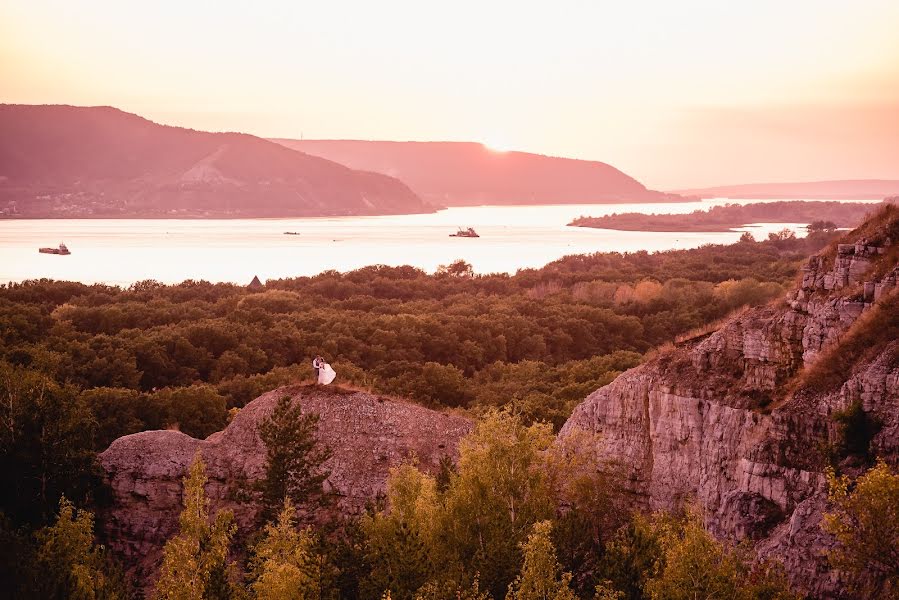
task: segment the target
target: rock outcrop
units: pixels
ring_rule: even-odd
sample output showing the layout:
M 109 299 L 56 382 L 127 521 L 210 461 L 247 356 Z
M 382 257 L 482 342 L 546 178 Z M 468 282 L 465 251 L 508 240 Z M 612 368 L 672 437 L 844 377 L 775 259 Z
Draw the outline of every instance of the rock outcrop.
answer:
M 601 452 L 625 466 L 628 489 L 645 508 L 675 509 L 690 501 L 700 504 L 711 530 L 719 536 L 754 540 L 761 556 L 782 559 L 793 583 L 817 598 L 839 598 L 844 584 L 829 569 L 824 554 L 833 541 L 819 527 L 826 500 L 825 469 L 841 440 L 832 414 L 856 402 L 883 426 L 870 444 L 871 451 L 896 466 L 899 453 L 899 340 L 878 340 L 842 383 L 829 390 L 801 386 L 802 374 L 829 353 L 840 352 L 843 337 L 875 303 L 890 299 L 899 271 L 895 264 L 899 215 L 890 206 L 856 231 L 866 236 L 808 261 L 800 288 L 784 302 L 747 311 L 712 333 L 687 341 L 647 363 L 629 371 L 596 392 L 577 407 L 559 435 L 564 436 L 579 428 L 598 433 Z
M 212 511 L 231 509 L 242 535 L 255 529 L 258 505 L 238 500 L 237 488 L 264 477 L 266 449 L 258 434 L 258 425 L 270 414 L 279 398 L 289 395 L 307 411 L 319 414 L 318 439 L 334 453 L 326 464 L 331 473 L 324 485 L 337 495 L 337 509 L 346 514 L 358 513 L 384 490 L 389 469 L 414 456 L 420 467 L 435 472 L 443 456 L 455 456 L 458 442 L 472 427 L 470 420 L 363 393 L 344 392 L 338 388 L 317 388 L 308 385 L 279 388 L 262 396 L 245 406 L 225 429 L 201 441 L 176 431 L 150 431 L 125 436 L 114 441 L 99 457 L 114 496 L 109 509 L 100 515 L 107 542 L 141 581 L 152 580 L 160 562 L 163 544 L 176 532 L 181 506 L 183 479 L 197 451 L 203 455 L 209 479 L 206 488 Z

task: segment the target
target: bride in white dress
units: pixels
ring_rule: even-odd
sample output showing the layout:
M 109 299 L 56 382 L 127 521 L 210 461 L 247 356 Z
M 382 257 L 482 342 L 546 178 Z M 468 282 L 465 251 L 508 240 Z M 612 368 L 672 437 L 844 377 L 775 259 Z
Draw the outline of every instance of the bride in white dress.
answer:
M 330 365 L 322 359 L 320 359 L 318 369 L 318 378 L 317 383 L 320 385 L 328 385 L 335 379 L 336 373 Z

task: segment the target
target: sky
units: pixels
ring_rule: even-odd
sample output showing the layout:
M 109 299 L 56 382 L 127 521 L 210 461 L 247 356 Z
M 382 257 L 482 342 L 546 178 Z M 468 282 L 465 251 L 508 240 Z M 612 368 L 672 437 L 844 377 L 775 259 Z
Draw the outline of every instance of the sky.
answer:
M 328 139 L 439 140 L 481 141 L 490 147 L 609 162 L 655 190 L 756 182 L 899 177 L 899 0 L 671 0 L 435 1 L 427 0 L 264 0 L 246 1 L 0 0 L 0 103 L 111 105 L 163 123 L 215 131 L 242 131 L 262 136 Z

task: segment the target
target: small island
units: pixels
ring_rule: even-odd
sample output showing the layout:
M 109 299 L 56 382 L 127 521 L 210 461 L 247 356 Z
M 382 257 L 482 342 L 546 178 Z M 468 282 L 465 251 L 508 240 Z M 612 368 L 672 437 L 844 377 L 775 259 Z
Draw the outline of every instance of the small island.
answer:
M 810 223 L 824 220 L 833 223 L 835 227 L 849 227 L 861 222 L 865 216 L 881 205 L 872 203 L 827 201 L 781 201 L 741 205 L 737 204 L 727 204 L 685 214 L 659 214 L 625 213 L 594 217 L 582 216 L 568 224 L 572 226 L 632 231 L 677 232 L 721 232 L 728 231 L 754 223 Z

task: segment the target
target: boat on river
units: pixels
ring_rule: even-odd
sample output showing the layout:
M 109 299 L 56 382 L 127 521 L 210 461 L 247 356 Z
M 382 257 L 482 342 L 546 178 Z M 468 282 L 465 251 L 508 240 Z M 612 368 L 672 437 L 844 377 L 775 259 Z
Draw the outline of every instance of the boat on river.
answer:
M 39 248 L 39 253 L 51 254 L 60 255 L 67 255 L 72 254 L 64 243 L 60 243 L 58 248 L 48 247 Z
M 476 238 L 480 237 L 473 228 L 469 227 L 465 229 L 460 227 L 456 233 L 450 234 L 449 238 L 450 237 Z

